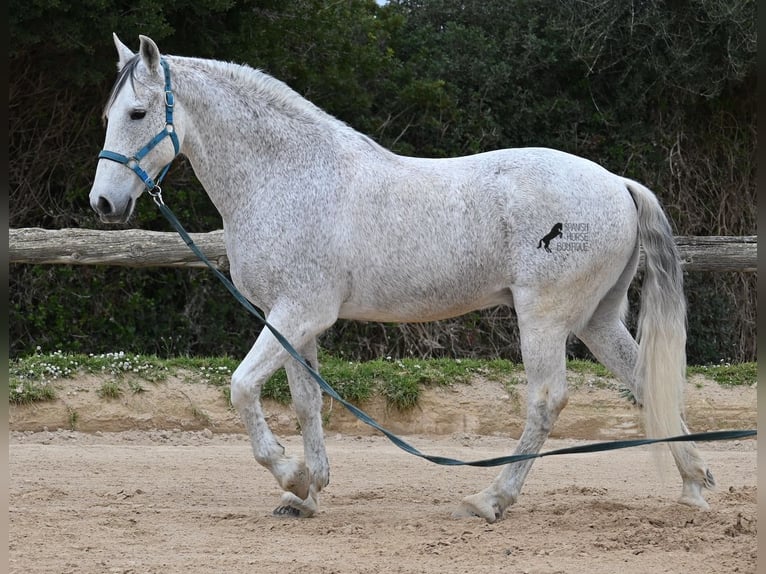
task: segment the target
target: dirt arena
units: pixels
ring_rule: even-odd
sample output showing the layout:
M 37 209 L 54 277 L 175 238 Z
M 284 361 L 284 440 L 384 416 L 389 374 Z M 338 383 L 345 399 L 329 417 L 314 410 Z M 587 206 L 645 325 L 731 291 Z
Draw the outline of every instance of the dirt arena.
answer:
M 462 497 L 486 486 L 498 469 L 439 467 L 411 456 L 334 412 L 328 421 L 327 440 L 332 469 L 330 486 L 322 494 L 320 514 L 307 520 L 271 517 L 280 492 L 271 475 L 254 462 L 247 438 L 236 429 L 236 417 L 200 384 L 193 390 L 163 383 L 141 398 L 129 397 L 106 404 L 95 396 L 89 380 L 66 382 L 55 405 L 10 408 L 9 572 L 14 573 L 118 573 L 122 574 L 283 573 L 530 573 L 605 574 L 757 572 L 756 440 L 698 444 L 718 480 L 718 489 L 707 496 L 712 509 L 704 513 L 675 503 L 681 482 L 669 461 L 661 473 L 649 447 L 537 460 L 520 499 L 503 520 L 491 525 L 477 519 L 452 519 L 450 513 Z M 523 396 L 510 396 L 498 387 L 471 385 L 464 389 L 432 393 L 422 398 L 420 411 L 404 416 L 371 404 L 369 410 L 425 452 L 474 459 L 511 453 L 523 414 L 516 408 Z M 583 384 L 574 390 L 555 437 L 546 443 L 545 450 L 596 440 L 636 436 L 640 415 L 610 390 Z M 695 431 L 723 428 L 756 428 L 756 388 L 724 389 L 710 382 L 689 384 L 689 418 Z M 287 409 L 270 405 L 272 424 L 283 434 L 287 451 L 300 452 L 300 443 Z M 79 431 L 67 430 L 61 419 L 77 407 Z M 509 431 L 498 431 L 493 420 L 500 402 Z M 173 397 L 178 390 L 188 401 Z

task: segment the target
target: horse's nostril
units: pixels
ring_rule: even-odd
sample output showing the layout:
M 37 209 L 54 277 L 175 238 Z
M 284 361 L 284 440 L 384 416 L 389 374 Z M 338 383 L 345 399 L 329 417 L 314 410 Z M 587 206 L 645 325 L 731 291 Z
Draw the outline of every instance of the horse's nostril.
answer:
M 112 213 L 113 209 L 111 204 L 105 197 L 101 196 L 98 200 L 97 205 L 97 211 L 104 215 L 108 215 Z

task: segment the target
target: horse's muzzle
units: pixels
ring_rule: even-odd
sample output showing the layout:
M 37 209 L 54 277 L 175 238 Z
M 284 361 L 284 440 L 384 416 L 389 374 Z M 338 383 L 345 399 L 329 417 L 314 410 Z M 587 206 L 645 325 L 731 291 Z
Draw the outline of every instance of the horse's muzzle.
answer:
M 116 207 L 110 200 L 103 196 L 99 196 L 95 201 L 91 201 L 91 206 L 98 215 L 102 222 L 109 223 L 126 223 L 131 216 L 134 208 L 134 201 L 131 197 L 121 209 Z

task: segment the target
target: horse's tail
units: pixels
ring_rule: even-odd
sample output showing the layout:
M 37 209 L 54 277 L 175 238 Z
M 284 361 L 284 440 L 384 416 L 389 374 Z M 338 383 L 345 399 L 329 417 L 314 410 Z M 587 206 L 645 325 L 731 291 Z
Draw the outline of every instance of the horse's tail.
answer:
M 678 251 L 669 222 L 656 197 L 648 188 L 627 179 L 626 184 L 632 196 L 638 212 L 638 233 L 645 255 L 645 267 L 637 332 L 639 349 L 635 375 L 640 387 L 643 381 L 643 401 L 646 419 L 647 435 L 653 439 L 680 435 L 686 431 L 682 418 L 684 406 L 683 394 L 686 366 L 686 306 L 683 288 L 683 278 Z

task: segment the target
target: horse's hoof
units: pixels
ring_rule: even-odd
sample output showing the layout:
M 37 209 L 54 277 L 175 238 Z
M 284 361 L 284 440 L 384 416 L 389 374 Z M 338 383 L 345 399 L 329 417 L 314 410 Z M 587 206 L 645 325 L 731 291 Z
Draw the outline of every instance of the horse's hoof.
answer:
M 283 492 L 281 499 L 281 505 L 273 511 L 273 515 L 278 516 L 282 516 L 294 518 L 309 518 L 315 515 L 318 511 L 318 496 L 313 492 L 305 499 L 300 499 L 290 492 Z
M 484 493 L 478 493 L 464 498 L 458 508 L 452 514 L 452 518 L 465 518 L 476 517 L 483 518 L 489 523 L 493 523 L 502 518 L 502 512 L 496 505 L 489 502 Z
M 288 518 L 301 518 L 301 511 L 298 509 L 291 506 L 281 505 L 273 510 L 272 515 L 277 517 Z
M 702 511 L 706 511 L 710 509 L 709 503 L 702 498 L 687 497 L 683 496 L 678 499 L 678 503 L 695 508 Z
M 710 507 L 708 503 L 701 494 L 694 489 L 685 489 L 678 501 L 679 503 L 701 510 L 706 511 L 710 509 Z
M 480 518 L 474 511 L 462 503 L 458 508 L 451 513 L 451 517 L 457 519 L 476 518 Z
M 697 508 L 701 510 L 709 510 L 710 506 L 705 499 L 702 493 L 704 488 L 710 488 L 707 484 L 714 484 L 713 476 L 708 471 L 706 474 L 706 480 L 702 483 L 688 479 L 684 480 L 682 492 L 678 502 L 685 505 Z

